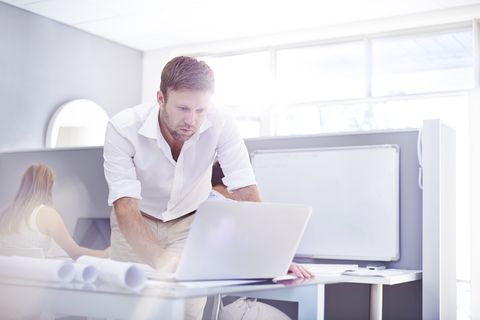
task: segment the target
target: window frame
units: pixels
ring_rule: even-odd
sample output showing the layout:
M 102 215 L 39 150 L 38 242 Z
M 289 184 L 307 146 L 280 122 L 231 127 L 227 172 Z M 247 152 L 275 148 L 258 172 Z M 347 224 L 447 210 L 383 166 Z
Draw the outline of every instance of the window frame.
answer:
M 275 136 L 277 131 L 273 126 L 272 120 L 275 116 L 275 109 L 280 106 L 289 108 L 300 107 L 314 104 L 320 107 L 336 104 L 353 104 L 395 100 L 403 100 L 428 97 L 437 97 L 461 95 L 467 94 L 470 89 L 438 92 L 406 94 L 378 96 L 372 97 L 372 72 L 373 74 L 372 40 L 387 38 L 409 38 L 420 35 L 437 35 L 465 31 L 475 31 L 471 21 L 455 23 L 410 29 L 399 30 L 348 37 L 343 37 L 310 42 L 263 47 L 255 49 L 216 53 L 203 53 L 193 54 L 194 57 L 208 59 L 225 57 L 262 52 L 269 52 L 270 56 L 270 76 L 272 80 L 271 86 L 276 89 L 277 85 L 276 81 L 277 77 L 277 57 L 278 51 L 291 49 L 313 47 L 351 42 L 363 41 L 365 50 L 365 61 L 364 72 L 365 80 L 364 97 L 360 98 L 331 100 L 311 101 L 300 103 L 295 103 L 281 104 L 275 101 L 275 97 L 272 96 L 270 105 L 265 106 L 265 111 L 261 115 L 257 117 L 260 124 L 260 136 Z M 480 45 L 476 45 L 474 33 L 474 43 L 473 47 L 475 88 L 479 87 L 480 78 L 478 65 L 479 63 L 475 57 L 480 55 Z M 235 114 L 236 105 L 231 105 L 231 107 Z M 243 118 L 249 115 L 242 114 L 237 116 Z

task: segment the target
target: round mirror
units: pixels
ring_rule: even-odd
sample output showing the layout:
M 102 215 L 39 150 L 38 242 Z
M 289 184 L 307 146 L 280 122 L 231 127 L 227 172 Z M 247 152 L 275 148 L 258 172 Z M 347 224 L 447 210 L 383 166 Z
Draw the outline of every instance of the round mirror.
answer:
M 82 99 L 78 99 L 66 103 L 59 107 L 50 120 L 47 131 L 46 144 L 47 148 L 66 148 L 75 147 L 102 146 L 104 143 L 106 128 L 109 117 L 102 107 L 90 100 Z

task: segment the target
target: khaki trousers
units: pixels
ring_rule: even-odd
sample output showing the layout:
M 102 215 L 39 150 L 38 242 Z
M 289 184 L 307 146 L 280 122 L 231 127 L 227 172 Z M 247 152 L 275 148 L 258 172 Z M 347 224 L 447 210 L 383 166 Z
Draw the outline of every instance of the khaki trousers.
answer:
M 183 250 L 189 230 L 195 214 L 189 214 L 171 221 L 165 222 L 142 212 L 142 216 L 152 231 L 159 244 L 169 253 L 175 255 L 179 255 Z M 133 250 L 120 230 L 114 209 L 113 208 L 110 216 L 111 230 L 111 256 L 112 260 L 141 263 L 145 263 Z M 202 319 L 204 309 L 206 302 L 206 296 L 199 298 L 186 299 L 185 314 L 185 319 L 192 319 L 198 320 Z

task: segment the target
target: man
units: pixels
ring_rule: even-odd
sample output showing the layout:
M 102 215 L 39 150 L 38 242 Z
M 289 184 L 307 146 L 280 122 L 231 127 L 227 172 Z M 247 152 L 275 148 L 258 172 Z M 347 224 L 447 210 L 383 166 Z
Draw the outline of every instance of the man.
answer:
M 214 88 L 214 74 L 206 63 L 190 57 L 176 57 L 167 63 L 162 72 L 160 86 L 155 103 L 147 103 L 122 111 L 111 119 L 107 127 L 104 150 L 104 161 L 105 175 L 110 189 L 108 203 L 113 206 L 111 217 L 112 235 L 111 257 L 116 260 L 146 263 L 162 272 L 173 272 L 178 264 L 178 257 L 184 246 L 194 214 L 200 203 L 206 200 L 210 191 L 211 166 L 216 156 L 219 160 L 226 175 L 224 182 L 238 201 L 261 201 L 257 189 L 247 150 L 232 114 L 211 104 Z M 294 266 L 291 271 L 303 275 L 302 270 Z

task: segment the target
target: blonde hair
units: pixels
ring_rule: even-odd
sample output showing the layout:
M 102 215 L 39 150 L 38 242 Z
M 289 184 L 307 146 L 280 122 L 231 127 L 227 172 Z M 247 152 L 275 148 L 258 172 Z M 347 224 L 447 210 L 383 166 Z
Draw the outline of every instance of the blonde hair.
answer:
M 0 234 L 7 235 L 5 234 L 18 233 L 20 230 L 20 226 L 23 224 L 30 228 L 29 223 L 30 218 L 33 211 L 37 206 L 42 205 L 51 206 L 53 202 L 52 196 L 52 192 L 55 176 L 53 172 L 47 165 L 41 164 L 32 164 L 27 169 L 23 175 L 18 189 L 11 202 L 5 207 L 0 210 Z

